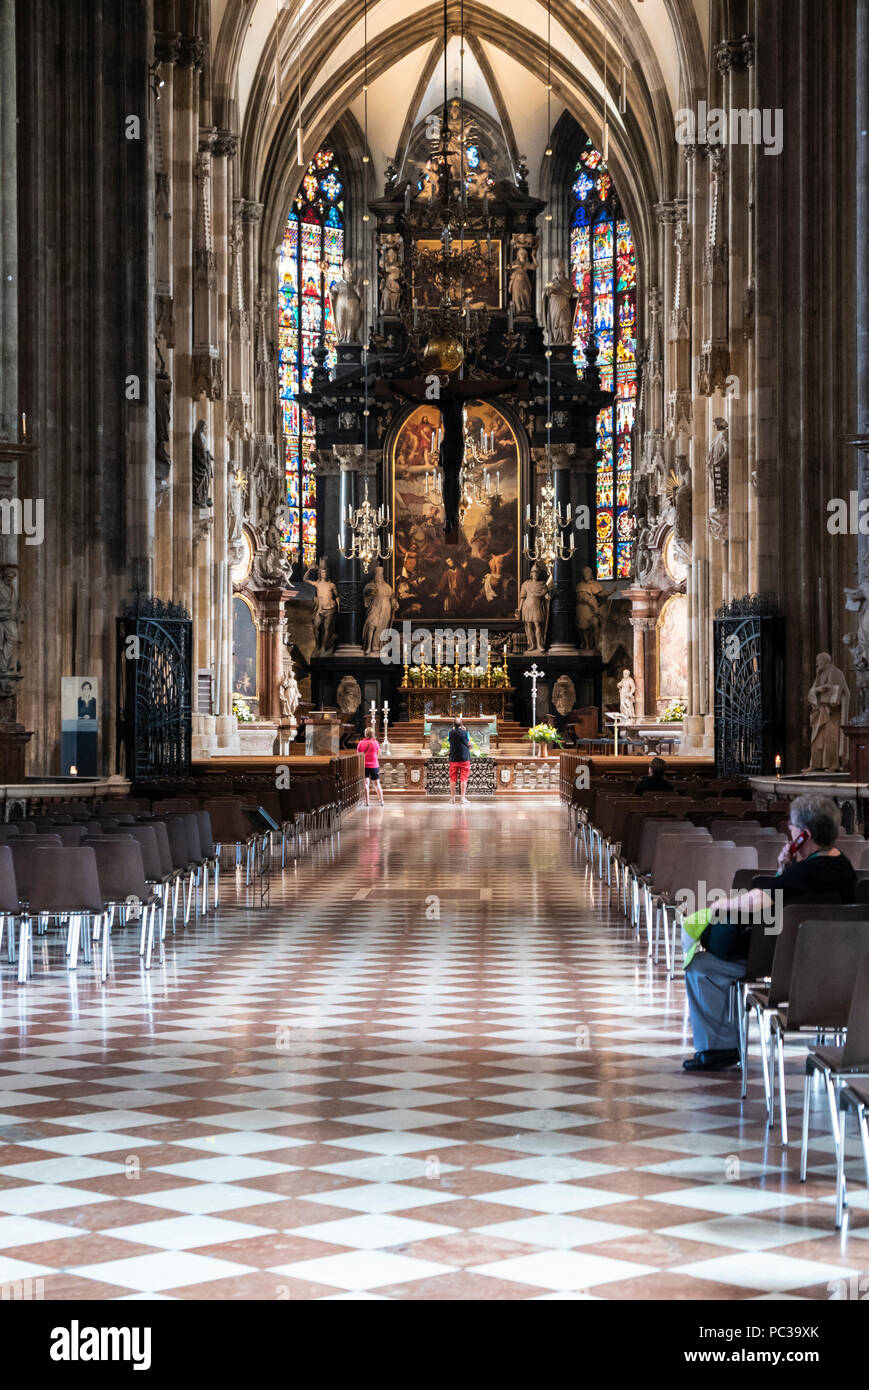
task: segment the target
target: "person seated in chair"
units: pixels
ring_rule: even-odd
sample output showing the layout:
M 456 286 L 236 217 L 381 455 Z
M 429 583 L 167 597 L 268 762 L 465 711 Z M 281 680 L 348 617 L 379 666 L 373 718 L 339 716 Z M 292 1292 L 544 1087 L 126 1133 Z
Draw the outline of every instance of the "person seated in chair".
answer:
M 774 913 L 796 899 L 811 899 L 812 895 L 838 893 L 843 904 L 854 902 L 857 880 L 852 863 L 834 846 L 842 825 L 839 810 L 832 798 L 809 794 L 793 800 L 789 814 L 789 841 L 780 855 L 778 875 L 757 878 L 751 891 L 740 893 L 689 916 L 683 924 L 684 969 L 695 1054 L 682 1063 L 685 1071 L 710 1071 L 726 1069 L 739 1063 L 738 1028 L 735 1010 L 730 1018 L 729 994 L 732 981 L 744 979 L 752 922 L 776 923 Z
M 644 793 L 673 792 L 673 785 L 665 779 L 666 765 L 663 759 L 657 756 L 652 758 L 650 762 L 648 775 L 640 779 L 635 786 L 635 795 L 643 797 Z

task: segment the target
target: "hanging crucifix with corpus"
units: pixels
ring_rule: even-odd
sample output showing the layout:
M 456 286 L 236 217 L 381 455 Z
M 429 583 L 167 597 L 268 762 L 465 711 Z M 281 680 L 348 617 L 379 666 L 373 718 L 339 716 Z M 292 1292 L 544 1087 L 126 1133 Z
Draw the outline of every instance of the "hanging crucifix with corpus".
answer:
M 459 516 L 461 501 L 461 475 L 465 450 L 464 411 L 467 403 L 507 395 L 527 395 L 527 385 L 512 379 L 484 382 L 474 380 L 450 382 L 449 378 L 433 374 L 421 380 L 400 383 L 392 380 L 375 389 L 378 395 L 388 392 L 414 405 L 434 404 L 440 412 L 443 432 L 439 450 L 439 460 L 443 478 L 442 497 L 445 517 L 444 534 L 446 544 L 457 545 L 459 540 Z M 437 381 L 437 394 L 433 387 Z

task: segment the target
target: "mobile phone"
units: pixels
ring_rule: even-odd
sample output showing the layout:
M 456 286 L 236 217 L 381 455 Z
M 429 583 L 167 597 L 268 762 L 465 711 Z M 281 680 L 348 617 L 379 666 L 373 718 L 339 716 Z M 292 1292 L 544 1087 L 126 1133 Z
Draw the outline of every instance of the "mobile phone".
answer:
M 809 832 L 803 829 L 796 838 L 788 846 L 787 852 L 789 859 L 793 860 L 801 846 L 810 838 Z

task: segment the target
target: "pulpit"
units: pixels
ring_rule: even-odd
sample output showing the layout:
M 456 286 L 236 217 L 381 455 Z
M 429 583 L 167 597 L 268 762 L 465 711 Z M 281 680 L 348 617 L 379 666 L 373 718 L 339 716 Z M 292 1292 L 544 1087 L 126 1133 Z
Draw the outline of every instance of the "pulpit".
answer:
M 339 751 L 341 731 L 341 725 L 333 711 L 310 711 L 305 717 L 305 756 L 336 756 Z

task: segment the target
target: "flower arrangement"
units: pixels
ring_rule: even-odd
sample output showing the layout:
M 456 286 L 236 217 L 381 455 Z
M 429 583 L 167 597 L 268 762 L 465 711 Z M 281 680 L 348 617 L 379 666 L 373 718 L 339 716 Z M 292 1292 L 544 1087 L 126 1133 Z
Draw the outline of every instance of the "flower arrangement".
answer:
M 469 735 L 470 741 L 470 752 L 471 758 L 480 758 L 484 756 L 478 740 L 472 734 Z M 438 756 L 449 756 L 449 736 L 445 736 L 441 743 Z
M 665 709 L 661 717 L 661 722 L 679 722 L 683 721 L 687 714 L 687 707 L 685 701 L 681 699 L 678 699 Z
M 490 683 L 491 687 L 499 687 L 507 685 L 508 681 L 508 674 L 500 667 L 493 667 L 490 672 Z
M 435 667 L 423 663 L 419 665 L 411 666 L 408 671 L 408 683 L 413 686 L 425 686 L 433 684 L 435 676 Z
M 233 714 L 239 723 L 248 723 L 255 722 L 255 716 L 252 711 L 249 704 L 242 698 L 233 696 L 232 709 Z
M 550 724 L 542 722 L 529 729 L 527 737 L 531 742 L 556 747 L 562 746 L 562 737 L 558 730 Z

